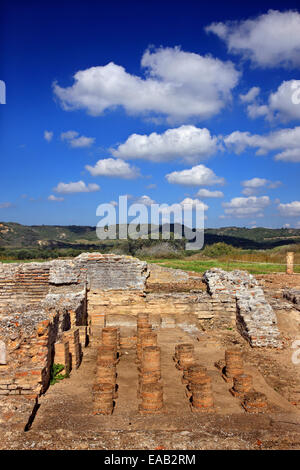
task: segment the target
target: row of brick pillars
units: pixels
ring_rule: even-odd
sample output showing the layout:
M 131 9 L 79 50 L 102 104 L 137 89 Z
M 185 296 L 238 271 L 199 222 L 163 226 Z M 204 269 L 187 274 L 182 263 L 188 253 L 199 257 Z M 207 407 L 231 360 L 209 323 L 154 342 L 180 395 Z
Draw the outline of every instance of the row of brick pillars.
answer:
M 183 343 L 175 346 L 175 353 L 173 357 L 176 364 L 176 368 L 182 371 L 182 383 L 186 385 L 186 394 L 191 403 L 191 410 L 194 412 L 210 412 L 214 411 L 214 405 L 211 381 L 210 377 L 207 374 L 206 368 L 196 362 L 194 352 L 194 346 L 190 343 Z
M 225 381 L 231 385 L 230 391 L 232 395 L 240 399 L 242 407 L 249 413 L 257 413 L 265 411 L 267 408 L 267 398 L 263 393 L 255 391 L 253 387 L 253 380 L 252 376 L 244 373 L 244 365 L 242 352 L 235 349 L 225 351 L 225 365 L 222 369 L 222 376 Z M 218 368 L 220 362 L 216 364 Z
M 138 374 L 138 396 L 141 400 L 139 407 L 139 412 L 142 414 L 154 414 L 161 413 L 163 409 L 163 386 L 161 382 L 161 349 L 157 345 L 157 334 L 152 331 L 152 327 L 150 323 L 148 314 L 144 313 L 139 313 L 137 319 L 137 352 Z
M 96 374 L 92 392 L 93 392 L 94 414 L 100 414 L 109 415 L 113 413 L 115 403 L 114 400 L 118 398 L 117 383 L 117 378 L 116 365 L 119 359 L 120 351 L 120 346 L 119 342 L 120 340 L 119 329 L 112 327 L 102 328 L 102 338 L 101 345 L 98 349 L 97 360 Z

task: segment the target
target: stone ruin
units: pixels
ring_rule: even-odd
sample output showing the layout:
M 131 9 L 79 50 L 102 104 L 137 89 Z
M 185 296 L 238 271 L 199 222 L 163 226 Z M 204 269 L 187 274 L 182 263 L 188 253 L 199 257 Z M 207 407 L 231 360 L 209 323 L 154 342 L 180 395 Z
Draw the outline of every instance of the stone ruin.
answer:
M 286 298 L 289 302 L 293 303 L 295 308 L 298 310 L 300 310 L 300 290 L 298 289 L 285 289 L 283 293 L 283 297 Z
M 204 274 L 203 279 L 207 286 L 207 292 L 198 289 L 182 292 L 153 292 L 146 289 L 147 278 L 155 283 L 155 275 L 159 279 L 159 270 L 151 272 L 147 263 L 129 256 L 105 255 L 98 253 L 85 253 L 72 260 L 58 260 L 41 263 L 0 264 L 0 424 L 13 419 L 17 422 L 21 415 L 27 414 L 29 425 L 41 395 L 45 393 L 50 384 L 52 364 L 63 364 L 66 373 L 80 366 L 85 347 L 89 344 L 97 345 L 103 328 L 109 326 L 121 327 L 120 345 L 136 346 L 136 317 L 141 312 L 147 314 L 154 328 L 171 328 L 176 325 L 187 331 L 200 320 L 211 320 L 217 325 L 236 326 L 242 335 L 252 346 L 281 348 L 275 313 L 265 299 L 264 294 L 254 277 L 242 271 L 225 272 L 219 269 L 211 269 Z M 186 274 L 169 270 L 170 275 L 185 280 Z M 201 284 L 201 278 L 196 276 L 194 280 Z
M 258 284 L 254 276 L 244 271 L 235 270 L 229 273 L 218 268 L 214 268 L 206 272 L 203 277 L 204 282 L 207 284 L 208 290 L 212 297 L 218 299 L 222 302 L 236 301 L 236 326 L 243 337 L 249 342 L 251 346 L 281 348 L 282 344 L 280 338 L 280 333 L 277 326 L 277 320 L 276 315 L 272 308 L 265 298 L 263 290 Z

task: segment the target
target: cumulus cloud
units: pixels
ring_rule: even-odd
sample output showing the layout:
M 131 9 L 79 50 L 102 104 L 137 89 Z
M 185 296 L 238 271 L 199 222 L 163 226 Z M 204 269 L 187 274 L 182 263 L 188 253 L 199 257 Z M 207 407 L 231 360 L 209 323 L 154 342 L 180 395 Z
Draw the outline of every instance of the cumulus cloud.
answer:
M 296 11 L 291 10 L 283 12 L 275 10 L 269 10 L 267 13 L 244 21 L 238 21 L 213 23 L 206 28 L 206 32 L 211 32 L 215 34 L 226 43 L 229 52 L 236 54 L 241 54 L 243 58 L 248 59 L 256 66 L 265 67 L 263 68 L 278 66 L 289 67 L 291 66 L 298 67 L 300 63 L 300 14 Z
M 216 58 L 183 51 L 178 47 L 173 48 L 161 48 L 153 50 L 147 50 L 142 57 L 141 66 L 145 72 L 145 78 L 128 73 L 125 68 L 112 62 L 106 65 L 92 67 L 75 73 L 73 85 L 63 88 L 54 82 L 53 87 L 54 93 L 65 110 L 83 109 L 93 116 L 100 116 L 104 111 L 114 109 L 119 106 L 123 107 L 129 114 L 137 114 L 163 116 L 172 121 L 180 121 L 190 118 L 206 119 L 219 113 L 231 99 L 231 90 L 238 84 L 239 74 L 231 61 L 224 62 Z
M 276 121 L 287 122 L 293 120 L 300 120 L 300 80 L 290 80 L 288 81 L 283 81 L 276 91 L 269 95 L 267 104 L 263 104 L 257 101 L 252 103 L 247 106 L 247 110 L 249 117 L 253 118 L 262 117 L 270 121 Z
M 95 141 L 95 138 L 88 137 L 84 136 L 79 136 L 79 133 L 75 131 L 69 131 L 61 133 L 61 140 L 66 141 L 68 142 L 71 147 L 76 148 L 90 147 Z
M 115 149 L 110 149 L 113 156 L 126 159 L 145 159 L 156 162 L 161 162 L 168 161 L 180 158 L 191 163 L 195 163 L 208 157 L 217 152 L 220 147 L 217 136 L 212 136 L 207 128 L 198 128 L 192 125 L 183 125 L 179 127 L 167 130 L 161 134 L 154 132 L 149 135 L 145 135 L 133 134 L 127 139 L 125 143 L 121 144 Z
M 119 159 L 110 158 L 106 158 L 98 161 L 95 166 L 86 165 L 85 168 L 94 176 L 105 176 L 121 178 L 126 179 L 133 179 L 139 177 L 139 170 L 123 160 Z
M 196 195 L 203 198 L 220 198 L 224 197 L 224 195 L 222 191 L 217 191 L 219 190 L 213 191 L 203 188 L 198 191 Z
M 201 164 L 185 170 L 179 171 L 175 171 L 171 173 L 166 175 L 166 178 L 169 183 L 176 184 L 191 186 L 202 186 L 220 184 L 224 184 L 225 180 L 224 178 L 217 177 L 215 173 L 209 168 Z
M 244 188 L 242 191 L 243 195 L 250 196 L 255 194 L 261 190 L 263 190 L 267 188 L 272 189 L 274 189 L 278 187 L 282 184 L 280 181 L 271 181 L 267 179 L 255 177 L 249 180 L 242 181 L 241 184 Z
M 64 201 L 64 198 L 62 197 L 58 197 L 54 195 L 49 195 L 48 200 L 51 201 L 56 202 L 60 202 Z
M 240 100 L 244 103 L 248 103 L 252 102 L 257 98 L 260 93 L 260 88 L 258 87 L 253 87 L 245 94 L 240 94 L 239 96 Z
M 179 203 L 175 203 L 165 207 L 161 207 L 159 211 L 162 215 L 162 223 L 169 221 L 169 217 L 172 213 L 177 215 L 182 214 L 182 210 L 191 212 L 195 209 L 205 211 L 210 207 L 198 199 L 186 198 Z M 185 225 L 189 226 L 188 220 L 185 220 Z M 208 218 L 205 215 L 204 219 Z M 176 215 L 174 221 L 176 222 Z
M 263 196 L 259 197 L 253 196 L 248 197 L 237 197 L 230 200 L 230 202 L 226 202 L 222 203 L 224 210 L 226 216 L 241 218 L 251 216 L 259 217 L 263 217 L 263 210 L 270 204 L 270 200 L 268 196 Z
M 195 199 L 189 198 L 188 197 L 179 203 L 183 208 L 183 206 L 188 207 L 191 209 L 197 207 L 195 206 L 201 207 L 204 211 L 208 210 L 209 206 L 198 199 Z
M 147 206 L 152 206 L 150 205 L 155 204 L 155 201 L 153 199 L 146 195 L 144 195 L 135 199 L 135 203 L 143 204 Z
M 53 132 L 51 131 L 49 131 L 45 130 L 44 133 L 44 139 L 49 142 L 52 140 L 53 136 Z
M 244 132 L 236 131 L 225 137 L 224 142 L 227 147 L 238 154 L 242 153 L 246 148 L 257 148 L 256 155 L 264 155 L 273 151 L 280 151 L 273 157 L 277 160 L 300 162 L 300 126 L 293 128 L 286 128 L 263 135 L 251 134 L 248 132 Z
M 100 190 L 100 186 L 96 184 L 91 183 L 87 185 L 86 184 L 86 183 L 82 181 L 77 181 L 79 182 L 74 182 L 66 183 L 60 182 L 54 189 L 55 192 L 60 193 L 66 194 L 77 193 L 85 193 L 98 191 Z
M 285 204 L 281 203 L 278 205 L 278 209 L 279 213 L 281 216 L 292 217 L 296 217 L 300 216 L 300 201 L 292 201 L 294 202 L 287 203 Z

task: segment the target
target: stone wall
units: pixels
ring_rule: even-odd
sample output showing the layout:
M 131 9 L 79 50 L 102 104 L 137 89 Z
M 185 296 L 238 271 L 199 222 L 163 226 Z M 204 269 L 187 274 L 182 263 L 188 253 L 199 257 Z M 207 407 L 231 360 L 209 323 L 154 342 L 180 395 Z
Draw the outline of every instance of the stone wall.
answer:
M 300 310 L 300 290 L 298 289 L 285 289 L 283 293 L 283 297 L 294 304 L 294 307 L 298 310 Z
M 50 370 L 54 360 L 55 342 L 66 342 L 66 332 L 74 332 L 87 325 L 86 298 L 86 292 L 65 295 L 55 294 L 48 294 L 40 304 L 21 305 L 13 307 L 7 307 L 0 317 L 0 395 L 28 395 L 37 396 L 44 392 L 49 384 Z
M 49 272 L 50 268 L 49 263 L 7 264 L 0 263 L 0 304 L 5 304 L 19 302 L 37 302 L 46 296 L 49 290 Z
M 84 253 L 76 258 L 76 265 L 82 270 L 86 270 L 86 275 L 89 289 L 94 291 L 99 289 L 111 291 L 114 290 L 144 290 L 146 280 L 149 274 L 147 263 L 139 260 L 130 256 L 122 256 L 109 254 L 91 253 Z
M 49 294 L 63 294 L 71 292 L 79 292 L 87 287 L 93 290 L 144 290 L 145 282 L 148 275 L 147 264 L 129 256 L 105 255 L 98 253 L 86 253 L 80 255 L 73 260 L 57 260 L 41 263 L 22 263 L 12 264 L 0 263 L 0 307 L 7 304 L 40 302 Z
M 265 298 L 264 292 L 254 277 L 250 274 L 244 271 L 235 271 L 227 272 L 217 268 L 214 268 L 204 272 L 203 279 L 207 286 L 208 291 L 212 298 L 219 301 L 220 304 L 236 302 L 236 324 L 239 331 L 244 338 L 249 342 L 251 346 L 260 347 L 282 348 L 282 344 L 280 337 L 280 333 L 277 326 L 277 318 L 272 308 Z

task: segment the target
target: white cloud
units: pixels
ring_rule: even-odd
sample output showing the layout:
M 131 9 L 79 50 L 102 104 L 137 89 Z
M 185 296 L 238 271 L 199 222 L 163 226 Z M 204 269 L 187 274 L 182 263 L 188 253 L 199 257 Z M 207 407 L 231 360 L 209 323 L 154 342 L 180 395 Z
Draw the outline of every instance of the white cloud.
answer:
M 210 207 L 198 199 L 185 198 L 184 200 L 179 203 L 175 203 L 165 207 L 160 208 L 159 212 L 162 214 L 162 223 L 164 223 L 169 221 L 169 215 L 173 213 L 173 214 L 177 214 L 179 215 L 183 209 L 186 211 L 192 211 L 195 209 L 200 210 L 198 209 L 205 211 Z M 208 218 L 205 215 L 204 219 Z
M 236 54 L 241 54 L 244 58 L 249 59 L 256 66 L 264 67 L 285 66 L 283 67 L 299 66 L 300 62 L 300 14 L 296 11 L 291 10 L 282 12 L 275 10 L 270 10 L 266 13 L 256 17 L 256 18 L 238 22 L 238 21 L 222 23 L 213 23 L 206 28 L 206 31 L 215 33 L 221 39 L 225 41 L 229 52 Z
M 79 136 L 79 133 L 75 131 L 69 131 L 61 133 L 61 140 L 66 140 L 72 148 L 77 148 L 89 147 L 95 142 L 95 138 L 88 137 L 84 136 Z
M 49 142 L 52 140 L 53 136 L 53 132 L 51 131 L 49 131 L 45 130 L 44 133 L 44 139 Z
M 224 184 L 225 180 L 222 178 L 217 177 L 213 171 L 205 166 L 201 164 L 188 169 L 180 171 L 176 171 L 166 175 L 167 182 L 174 184 L 178 184 L 190 186 L 202 186 L 220 184 Z
M 224 211 L 227 216 L 241 218 L 251 216 L 259 217 L 263 217 L 263 209 L 270 204 L 270 200 L 268 196 L 263 196 L 259 197 L 253 196 L 248 197 L 237 197 L 230 200 L 230 202 L 222 203 L 222 205 L 225 209 Z
M 105 111 L 121 106 L 130 114 L 153 114 L 159 116 L 163 116 L 172 121 L 180 121 L 195 117 L 199 119 L 206 119 L 219 113 L 231 98 L 231 91 L 237 84 L 239 77 L 239 73 L 230 61 L 224 62 L 216 58 L 182 51 L 179 47 L 171 48 L 161 48 L 154 50 L 147 50 L 142 57 L 141 65 L 145 72 L 145 78 L 130 74 L 123 67 L 111 62 L 104 66 L 97 66 L 75 73 L 73 86 L 62 88 L 57 83 L 53 83 L 53 90 L 65 110 L 84 109 L 91 115 L 99 116 Z
M 2 202 L 4 203 L 0 203 L 0 209 L 7 208 L 9 208 L 13 206 L 14 205 L 10 202 Z
M 60 182 L 54 189 L 55 192 L 60 193 L 66 194 L 75 193 L 85 193 L 98 191 L 100 190 L 100 186 L 99 185 L 90 183 L 91 184 L 86 185 L 86 183 L 82 181 L 77 181 L 79 182 L 74 182 L 66 183 Z
M 209 207 L 209 206 L 198 199 L 194 199 L 186 197 L 184 200 L 179 203 L 183 208 L 183 206 L 187 207 L 186 206 L 190 207 L 190 209 L 194 208 L 197 206 L 199 207 L 200 205 L 204 211 L 208 209 Z
M 105 176 L 121 178 L 126 179 L 133 179 L 139 176 L 139 170 L 128 163 L 120 159 L 109 158 L 103 159 L 98 161 L 95 166 L 86 165 L 85 168 L 94 176 Z
M 183 125 L 177 128 L 167 130 L 161 134 L 154 132 L 149 135 L 145 135 L 133 134 L 127 139 L 125 143 L 121 144 L 115 149 L 111 149 L 111 153 L 116 157 L 134 159 L 145 159 L 156 162 L 168 161 L 180 158 L 191 163 L 195 163 L 217 152 L 219 147 L 217 136 L 212 136 L 207 128 L 200 129 L 192 125 Z
M 140 197 L 135 199 L 135 203 L 143 204 L 147 206 L 152 206 L 150 205 L 155 204 L 155 201 L 148 196 L 146 195 L 144 195 Z
M 300 127 L 296 127 L 294 128 L 286 128 L 263 135 L 251 134 L 248 132 L 244 132 L 236 131 L 225 137 L 224 142 L 228 148 L 238 154 L 244 151 L 248 147 L 253 148 L 257 148 L 256 155 L 264 155 L 272 151 L 283 151 L 275 155 L 275 159 L 278 160 L 298 162 L 300 161 Z
M 274 189 L 278 187 L 282 184 L 280 181 L 271 181 L 267 179 L 255 177 L 249 180 L 242 181 L 241 184 L 244 188 L 242 192 L 244 195 L 249 196 L 256 194 L 256 193 L 265 188 Z
M 248 115 L 252 118 L 263 117 L 270 121 L 276 121 L 287 122 L 293 120 L 300 120 L 300 80 L 290 80 L 288 81 L 283 81 L 276 91 L 270 94 L 268 100 L 268 104 L 262 104 L 258 102 L 255 102 L 247 106 Z
M 152 183 L 148 185 L 145 187 L 148 189 L 156 189 L 157 187 L 158 186 L 154 183 Z
M 286 161 L 293 162 L 300 162 L 300 145 L 299 148 L 291 149 L 286 150 L 277 154 L 275 157 L 276 160 Z
M 245 94 L 240 94 L 239 96 L 240 100 L 244 103 L 248 103 L 252 102 L 257 98 L 260 93 L 260 88 L 258 87 L 253 87 Z
M 198 191 L 196 195 L 203 198 L 220 198 L 224 197 L 224 195 L 222 191 L 217 191 L 219 190 L 213 191 L 206 189 L 203 188 Z
M 295 216 L 296 217 L 300 216 L 300 201 L 295 201 L 288 203 L 284 204 L 282 203 L 278 205 L 279 214 L 282 216 L 293 217 Z
M 290 225 L 291 224 L 287 223 L 283 225 L 283 228 L 290 228 Z
M 58 197 L 54 195 L 50 195 L 48 198 L 49 201 L 60 202 L 64 200 L 64 198 L 62 197 Z

